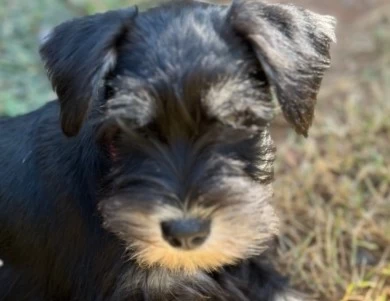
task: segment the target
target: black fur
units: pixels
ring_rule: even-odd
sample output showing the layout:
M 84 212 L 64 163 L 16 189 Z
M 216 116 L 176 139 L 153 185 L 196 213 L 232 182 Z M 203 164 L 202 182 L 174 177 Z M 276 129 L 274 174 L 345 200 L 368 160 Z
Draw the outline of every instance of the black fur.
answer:
M 41 54 L 59 101 L 54 101 L 31 113 L 18 117 L 0 120 L 0 257 L 5 263 L 0 269 L 0 300 L 29 300 L 33 301 L 66 300 L 94 301 L 105 300 L 160 300 L 271 301 L 288 292 L 287 281 L 268 265 L 266 252 L 258 252 L 212 271 L 201 271 L 195 276 L 186 276 L 179 271 L 169 271 L 159 266 L 144 268 L 128 255 L 134 251 L 127 246 L 133 240 L 147 240 L 134 221 L 118 218 L 122 212 L 135 212 L 149 216 L 163 204 L 178 208 L 198 206 L 220 210 L 244 206 L 244 200 L 250 201 L 249 191 L 242 191 L 234 185 L 223 188 L 224 181 L 234 179 L 253 185 L 254 189 L 268 186 L 273 180 L 274 147 L 267 130 L 274 112 L 271 91 L 274 87 L 286 117 L 300 133 L 306 135 L 312 119 L 315 99 L 324 72 L 329 63 L 329 43 L 332 39 L 333 20 L 288 6 L 274 6 L 255 1 L 235 1 L 230 7 L 181 0 L 141 13 L 134 8 L 76 19 L 60 25 L 44 39 Z M 268 237 L 256 245 L 264 251 L 271 245 L 274 234 L 269 232 L 265 218 L 264 232 Z M 252 217 L 247 215 L 240 217 L 244 221 Z M 264 207 L 271 201 L 265 198 Z

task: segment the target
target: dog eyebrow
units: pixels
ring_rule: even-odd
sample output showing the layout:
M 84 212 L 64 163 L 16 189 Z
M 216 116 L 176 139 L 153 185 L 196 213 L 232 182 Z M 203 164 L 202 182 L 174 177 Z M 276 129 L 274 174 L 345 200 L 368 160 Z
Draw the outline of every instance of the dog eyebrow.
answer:
M 231 78 L 226 78 L 211 86 L 209 90 L 204 97 L 203 101 L 209 112 L 216 117 L 220 119 L 233 121 L 244 117 L 243 113 L 247 114 L 247 116 L 268 122 L 274 118 L 274 106 L 268 83 L 255 80 L 248 77 L 240 78 L 239 76 Z

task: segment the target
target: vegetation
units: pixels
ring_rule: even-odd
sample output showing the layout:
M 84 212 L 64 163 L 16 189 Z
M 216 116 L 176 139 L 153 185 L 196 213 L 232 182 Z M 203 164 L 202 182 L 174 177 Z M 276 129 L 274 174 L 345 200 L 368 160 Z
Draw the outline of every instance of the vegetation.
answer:
M 274 130 L 279 152 L 276 166 L 275 203 L 283 222 L 283 227 L 278 256 L 275 260 L 282 271 L 290 275 L 295 287 L 312 295 L 322 301 L 390 301 L 390 99 L 390 5 L 363 17 L 345 33 L 351 41 L 359 41 L 358 33 L 370 42 L 347 45 L 341 41 L 333 67 L 326 79 L 318 101 L 316 118 L 308 139 L 299 137 L 285 126 L 281 118 L 276 120 Z M 46 29 L 72 16 L 107 10 L 138 2 L 142 8 L 153 5 L 154 1 L 98 0 L 0 0 L 0 98 L 0 114 L 14 115 L 30 111 L 54 97 L 38 57 L 38 36 Z M 352 62 L 354 67 L 349 70 L 346 66 Z

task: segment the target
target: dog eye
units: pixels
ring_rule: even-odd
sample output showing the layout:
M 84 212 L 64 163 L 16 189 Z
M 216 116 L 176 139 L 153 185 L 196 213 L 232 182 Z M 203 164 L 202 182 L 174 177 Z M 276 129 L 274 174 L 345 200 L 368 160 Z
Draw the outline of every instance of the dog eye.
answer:
M 158 140 L 160 142 L 166 143 L 166 139 L 161 131 L 161 130 L 156 123 L 153 122 L 145 126 L 135 129 L 136 134 L 143 138 L 148 139 Z

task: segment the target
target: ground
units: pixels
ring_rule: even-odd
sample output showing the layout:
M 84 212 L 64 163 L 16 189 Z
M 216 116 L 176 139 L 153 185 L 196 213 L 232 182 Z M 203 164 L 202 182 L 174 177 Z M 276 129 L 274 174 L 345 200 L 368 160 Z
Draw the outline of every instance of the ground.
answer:
M 275 190 L 275 203 L 283 223 L 278 255 L 275 259 L 280 269 L 290 275 L 294 287 L 322 301 L 390 301 L 390 88 L 390 4 L 388 0 L 280 0 L 297 3 L 322 13 L 335 15 L 338 19 L 338 42 L 332 49 L 333 64 L 325 79 L 318 101 L 316 117 L 308 139 L 298 137 L 285 123 L 281 117 L 277 118 L 273 128 L 278 148 Z M 54 96 L 44 75 L 37 53 L 37 41 L 40 32 L 71 16 L 101 11 L 140 1 L 120 0 L 37 0 L 33 1 L 13 0 L 0 0 L 0 113 L 10 115 L 22 113 L 35 108 Z M 153 1 L 141 1 L 142 6 L 153 5 Z

